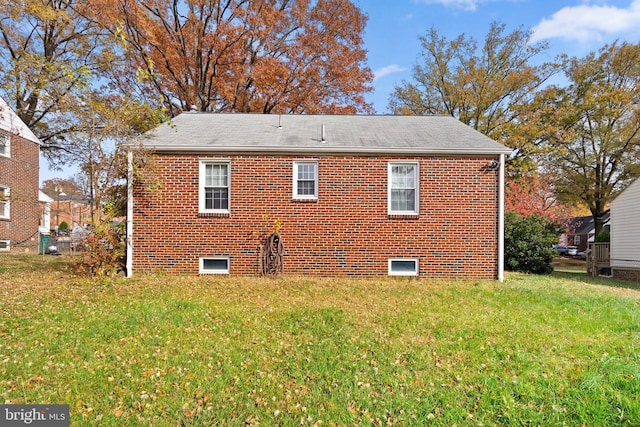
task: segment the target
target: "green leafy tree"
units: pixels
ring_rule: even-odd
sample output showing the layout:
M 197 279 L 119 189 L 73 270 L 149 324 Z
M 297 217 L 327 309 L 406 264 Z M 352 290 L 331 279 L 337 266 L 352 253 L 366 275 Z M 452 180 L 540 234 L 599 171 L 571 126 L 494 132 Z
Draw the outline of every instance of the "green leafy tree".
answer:
M 557 243 L 558 236 L 563 232 L 563 228 L 557 223 L 550 221 L 539 215 L 522 216 L 514 212 L 507 212 L 505 216 L 505 266 L 506 270 L 538 274 L 550 274 L 553 270 L 551 263 L 557 252 L 551 247 Z
M 613 199 L 632 179 L 640 174 L 640 44 L 614 43 L 582 58 L 570 58 L 565 64 L 564 71 L 570 84 L 566 86 L 552 86 L 540 94 L 536 103 L 541 121 L 547 124 L 547 129 L 540 135 L 545 141 L 545 164 L 552 166 L 557 177 L 556 188 L 559 197 L 568 201 L 580 201 L 588 207 L 594 219 L 596 236 L 602 229 L 602 217 Z
M 610 242 L 610 231 L 606 229 L 604 229 L 596 236 L 595 241 L 596 243 L 609 242 Z
M 483 46 L 479 48 L 475 39 L 461 35 L 453 40 L 448 40 L 433 29 L 420 39 L 422 47 L 421 62 L 413 68 L 413 81 L 401 83 L 390 97 L 390 109 L 397 114 L 448 114 L 486 135 L 516 150 L 517 158 L 524 159 L 533 149 L 531 136 L 538 124 L 530 107 L 536 93 L 557 70 L 555 64 L 531 65 L 532 60 L 548 49 L 544 43 L 530 44 L 531 32 L 520 29 L 505 34 L 505 25 L 494 22 L 485 38 Z

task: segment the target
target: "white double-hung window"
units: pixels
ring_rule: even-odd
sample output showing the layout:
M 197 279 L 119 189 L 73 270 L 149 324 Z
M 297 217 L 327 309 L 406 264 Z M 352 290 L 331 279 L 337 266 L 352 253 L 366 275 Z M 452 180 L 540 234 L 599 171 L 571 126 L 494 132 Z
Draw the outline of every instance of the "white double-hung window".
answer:
M 4 186 L 0 186 L 0 219 L 10 219 L 10 205 L 9 192 L 9 188 Z
M 388 213 L 395 215 L 417 215 L 419 212 L 419 167 L 417 162 L 390 162 L 388 165 Z
M 10 157 L 10 140 L 8 136 L 0 134 L 0 156 Z
M 226 160 L 203 160 L 200 162 L 199 193 L 199 211 L 202 213 L 230 213 L 231 188 L 230 183 L 230 161 Z
M 293 164 L 293 199 L 299 199 L 316 200 L 318 197 L 318 161 L 295 161 Z

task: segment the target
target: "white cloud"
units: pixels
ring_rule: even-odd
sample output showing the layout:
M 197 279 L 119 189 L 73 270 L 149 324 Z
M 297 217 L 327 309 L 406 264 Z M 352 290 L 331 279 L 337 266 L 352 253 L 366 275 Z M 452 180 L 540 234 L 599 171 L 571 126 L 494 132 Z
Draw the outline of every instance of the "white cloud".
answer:
M 476 11 L 478 3 L 483 2 L 487 0 L 416 0 L 420 3 L 435 4 L 440 4 L 446 7 L 451 7 L 465 10 L 470 11 Z
M 403 72 L 407 70 L 407 68 L 401 67 L 395 64 L 393 64 L 374 71 L 374 80 L 376 80 L 386 76 L 394 73 Z
M 573 41 L 585 42 L 594 41 L 601 41 L 606 35 L 621 35 L 632 32 L 637 32 L 640 27 L 640 0 L 633 0 L 628 8 L 621 8 L 604 5 L 582 5 L 562 8 L 547 19 L 543 20 L 533 28 L 532 42 L 548 39 L 557 38 Z
M 521 1 L 519 0 L 413 0 L 414 3 L 433 4 L 439 4 L 445 7 L 467 11 L 471 12 L 476 11 L 479 5 L 484 3 L 495 2 L 508 2 Z

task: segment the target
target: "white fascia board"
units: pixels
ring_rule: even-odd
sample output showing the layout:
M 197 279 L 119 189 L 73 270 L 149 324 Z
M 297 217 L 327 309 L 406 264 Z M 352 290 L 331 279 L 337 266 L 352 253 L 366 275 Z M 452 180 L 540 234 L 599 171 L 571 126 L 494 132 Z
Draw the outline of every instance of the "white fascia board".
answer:
M 231 146 L 217 147 L 195 145 L 193 146 L 166 146 L 146 147 L 153 152 L 172 153 L 196 153 L 213 152 L 236 153 L 253 153 L 257 154 L 264 153 L 293 154 L 309 153 L 336 154 L 362 154 L 366 155 L 379 154 L 426 155 L 424 154 L 439 155 L 507 155 L 511 153 L 509 148 L 501 149 L 460 148 L 456 149 L 449 148 L 431 149 L 409 148 L 365 147 L 307 147 L 285 146 L 280 147 L 250 146 Z

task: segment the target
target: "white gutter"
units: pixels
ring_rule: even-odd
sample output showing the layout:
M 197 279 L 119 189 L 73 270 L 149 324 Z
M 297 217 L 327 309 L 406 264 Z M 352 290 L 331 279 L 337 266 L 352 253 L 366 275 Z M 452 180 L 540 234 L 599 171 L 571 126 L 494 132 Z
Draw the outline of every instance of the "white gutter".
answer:
M 496 155 L 511 154 L 511 149 L 498 149 L 492 148 L 488 149 L 463 147 L 457 148 L 392 147 L 354 147 L 332 146 L 329 145 L 320 147 L 288 146 L 257 146 L 259 145 L 235 146 L 178 145 L 166 146 L 153 146 L 149 145 L 144 147 L 154 152 L 161 153 L 211 153 L 215 152 L 234 153 L 276 153 L 280 154 L 295 153 L 356 154 L 368 155 L 375 154 L 390 154 L 415 155 L 419 154 L 428 155 L 455 155 L 459 156 L 490 155 Z
M 127 172 L 127 212 L 126 235 L 126 277 L 132 277 L 133 253 L 133 247 L 132 243 L 133 231 L 133 151 L 127 151 L 127 163 L 128 167 Z
M 504 219 L 504 195 L 505 173 L 505 155 L 500 153 L 499 181 L 498 222 L 498 278 L 499 282 L 504 282 L 504 236 L 505 232 Z

